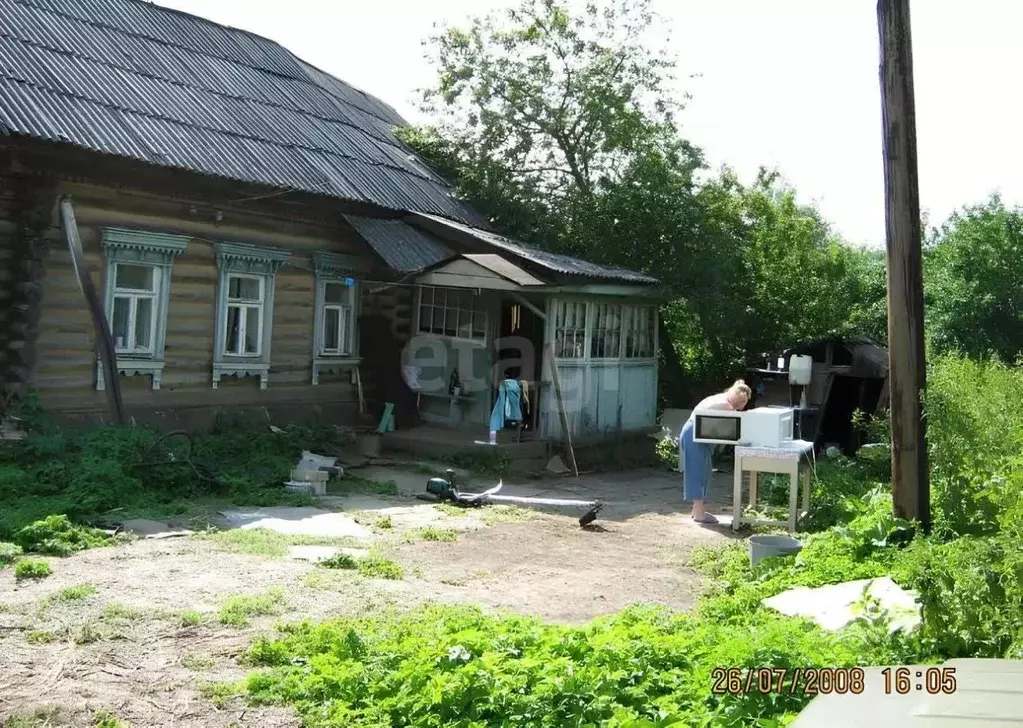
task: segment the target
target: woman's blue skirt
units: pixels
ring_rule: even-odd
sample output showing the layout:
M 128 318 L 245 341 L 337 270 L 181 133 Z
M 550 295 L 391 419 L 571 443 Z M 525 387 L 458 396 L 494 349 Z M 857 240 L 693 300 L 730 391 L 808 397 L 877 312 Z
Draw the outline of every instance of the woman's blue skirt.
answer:
M 694 421 L 691 417 L 681 430 L 679 441 L 679 448 L 680 468 L 683 472 L 683 481 L 684 501 L 706 500 L 712 470 L 712 463 L 713 445 L 694 442 L 694 434 L 695 428 Z

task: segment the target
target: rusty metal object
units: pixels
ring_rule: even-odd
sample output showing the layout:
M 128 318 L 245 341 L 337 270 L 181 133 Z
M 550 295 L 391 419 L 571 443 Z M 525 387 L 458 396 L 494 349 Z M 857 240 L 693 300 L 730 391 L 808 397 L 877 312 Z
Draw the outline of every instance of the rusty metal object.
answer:
M 80 288 L 88 306 L 97 336 L 97 346 L 104 370 L 106 396 L 110 413 L 116 423 L 122 425 L 126 423 L 126 419 L 121 394 L 119 374 L 117 368 L 115 346 L 103 306 L 98 296 L 85 260 L 71 199 L 70 195 L 63 195 L 60 201 L 60 215 L 62 228 L 67 241 L 73 265 Z

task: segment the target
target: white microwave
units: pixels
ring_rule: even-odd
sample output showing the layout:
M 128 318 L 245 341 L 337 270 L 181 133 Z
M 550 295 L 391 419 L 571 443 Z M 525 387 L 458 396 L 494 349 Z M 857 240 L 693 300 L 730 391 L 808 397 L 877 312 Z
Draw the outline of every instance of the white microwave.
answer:
M 694 440 L 701 443 L 735 445 L 769 448 L 778 448 L 792 442 L 794 435 L 794 413 L 792 408 L 784 407 L 760 407 L 747 411 L 734 411 L 710 409 L 697 409 L 693 411 L 694 425 Z

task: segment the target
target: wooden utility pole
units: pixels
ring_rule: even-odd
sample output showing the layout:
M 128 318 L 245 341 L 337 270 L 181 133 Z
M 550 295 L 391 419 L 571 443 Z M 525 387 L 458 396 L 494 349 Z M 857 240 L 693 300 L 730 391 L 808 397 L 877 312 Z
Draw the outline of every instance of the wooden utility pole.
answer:
M 891 414 L 894 515 L 918 521 L 925 532 L 930 531 L 930 500 L 923 404 L 926 381 L 922 271 L 921 228 L 915 124 L 915 109 L 909 0 L 878 0 L 877 11 L 880 42 L 880 76 L 882 99 L 884 166 L 886 204 L 889 377 Z

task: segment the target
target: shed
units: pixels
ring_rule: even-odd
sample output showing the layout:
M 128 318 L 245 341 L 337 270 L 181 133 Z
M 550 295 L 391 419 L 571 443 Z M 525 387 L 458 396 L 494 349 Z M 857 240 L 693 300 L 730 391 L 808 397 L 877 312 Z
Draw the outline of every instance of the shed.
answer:
M 807 425 L 802 434 L 804 439 L 812 440 L 819 446 L 835 443 L 848 454 L 854 453 L 861 443 L 859 435 L 852 426 L 854 412 L 858 410 L 871 415 L 882 411 L 888 404 L 888 350 L 870 338 L 864 336 L 834 337 L 798 342 L 776 354 L 764 354 L 749 367 L 747 374 L 754 385 L 756 405 L 801 406 L 800 418 Z M 788 373 L 791 357 L 805 354 L 812 358 L 811 384 L 804 390 L 789 385 Z

